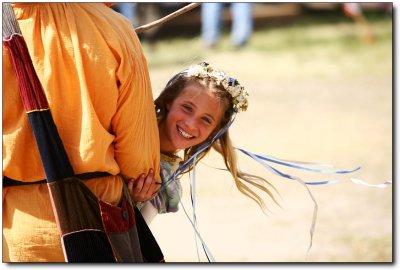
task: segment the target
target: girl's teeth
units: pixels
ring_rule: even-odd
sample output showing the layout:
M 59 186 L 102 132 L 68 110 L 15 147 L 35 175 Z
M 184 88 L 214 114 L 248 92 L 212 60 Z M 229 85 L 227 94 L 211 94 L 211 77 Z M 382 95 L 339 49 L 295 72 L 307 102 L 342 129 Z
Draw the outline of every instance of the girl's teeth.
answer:
M 184 137 L 189 139 L 193 137 L 194 136 L 192 136 L 184 131 L 178 128 L 179 133 L 184 136 Z

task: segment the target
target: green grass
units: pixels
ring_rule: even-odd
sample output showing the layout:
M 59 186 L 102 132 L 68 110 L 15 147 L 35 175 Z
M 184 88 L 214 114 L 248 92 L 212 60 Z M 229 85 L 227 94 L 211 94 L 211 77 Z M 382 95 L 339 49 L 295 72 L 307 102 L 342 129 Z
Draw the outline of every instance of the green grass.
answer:
M 361 38 L 362 28 L 353 22 L 348 18 L 342 16 L 324 15 L 312 16 L 308 15 L 295 20 L 289 24 L 281 25 L 270 25 L 258 26 L 255 30 L 248 44 L 242 51 L 262 54 L 265 53 L 273 53 L 277 54 L 289 51 L 302 55 L 310 56 L 323 50 L 324 54 L 334 58 L 340 55 L 345 55 L 349 53 L 367 53 L 370 47 L 368 46 L 373 46 L 377 49 L 386 50 L 388 43 L 392 43 L 392 17 L 384 14 L 369 14 L 368 18 L 371 28 L 375 36 L 375 42 L 366 46 L 359 46 L 364 44 Z M 230 40 L 229 32 L 225 29 L 217 48 L 213 50 L 204 48 L 200 37 L 200 33 L 187 37 L 179 37 L 171 36 L 161 39 L 152 45 L 143 40 L 143 46 L 150 68 L 156 68 L 171 65 L 184 65 L 222 53 L 229 53 L 233 54 L 238 53 L 237 49 L 232 46 Z M 386 54 L 388 51 L 382 51 L 381 54 Z
M 311 24 L 304 24 L 294 25 L 290 27 L 274 29 L 269 29 L 256 32 L 252 40 L 250 48 L 262 51 L 269 50 L 267 51 L 298 50 L 310 49 L 323 46 L 325 50 L 333 48 L 336 50 L 358 49 L 362 41 L 360 38 L 360 26 L 350 22 L 341 22 L 337 23 Z M 391 24 L 390 20 L 371 23 L 372 28 L 376 38 L 380 42 L 391 42 L 392 37 Z

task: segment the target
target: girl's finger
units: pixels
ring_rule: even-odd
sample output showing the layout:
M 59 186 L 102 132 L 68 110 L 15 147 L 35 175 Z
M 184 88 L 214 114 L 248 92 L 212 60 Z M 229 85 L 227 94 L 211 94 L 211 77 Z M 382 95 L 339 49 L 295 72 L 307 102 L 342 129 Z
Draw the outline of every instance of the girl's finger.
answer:
M 145 179 L 145 175 L 143 174 L 142 173 L 136 181 L 135 191 L 140 193 L 142 191 L 143 187 L 144 179 Z
M 149 193 L 149 190 L 153 182 L 154 174 L 154 173 L 152 169 L 150 169 L 145 181 L 144 182 L 143 190 L 145 196 L 146 195 Z
M 130 193 L 131 193 L 133 192 L 133 188 L 134 180 L 131 180 L 129 181 L 127 186 Z
M 153 169 L 150 169 L 146 178 L 147 179 L 153 180 L 154 176 L 154 172 Z
M 150 178 L 146 178 L 146 181 L 145 179 L 144 184 L 142 190 L 142 195 L 147 197 L 147 195 L 149 191 L 149 190 L 151 187 L 153 180 Z

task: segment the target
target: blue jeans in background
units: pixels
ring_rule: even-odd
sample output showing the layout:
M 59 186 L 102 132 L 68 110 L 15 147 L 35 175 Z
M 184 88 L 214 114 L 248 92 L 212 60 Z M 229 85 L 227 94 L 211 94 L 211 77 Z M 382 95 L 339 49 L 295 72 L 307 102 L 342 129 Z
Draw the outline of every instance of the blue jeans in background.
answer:
M 246 44 L 252 33 L 253 28 L 252 7 L 252 3 L 230 3 L 232 18 L 232 22 L 231 37 L 233 45 L 239 47 Z M 213 46 L 217 43 L 220 36 L 221 29 L 222 13 L 224 3 L 220 2 L 218 3 L 203 3 L 201 6 L 202 36 L 206 46 Z
M 137 3 L 127 2 L 119 2 L 115 4 L 115 5 L 118 10 L 118 12 L 125 16 L 125 17 L 131 21 L 132 25 L 134 25 L 136 28 L 138 25 L 136 13 L 136 7 Z

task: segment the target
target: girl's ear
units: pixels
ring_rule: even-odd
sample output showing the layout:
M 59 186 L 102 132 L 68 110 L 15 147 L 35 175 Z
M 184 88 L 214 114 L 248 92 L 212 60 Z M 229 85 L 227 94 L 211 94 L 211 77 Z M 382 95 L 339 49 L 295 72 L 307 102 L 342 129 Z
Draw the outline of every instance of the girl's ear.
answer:
M 166 104 L 166 108 L 168 112 L 169 111 L 171 106 L 171 103 L 170 102 Z

